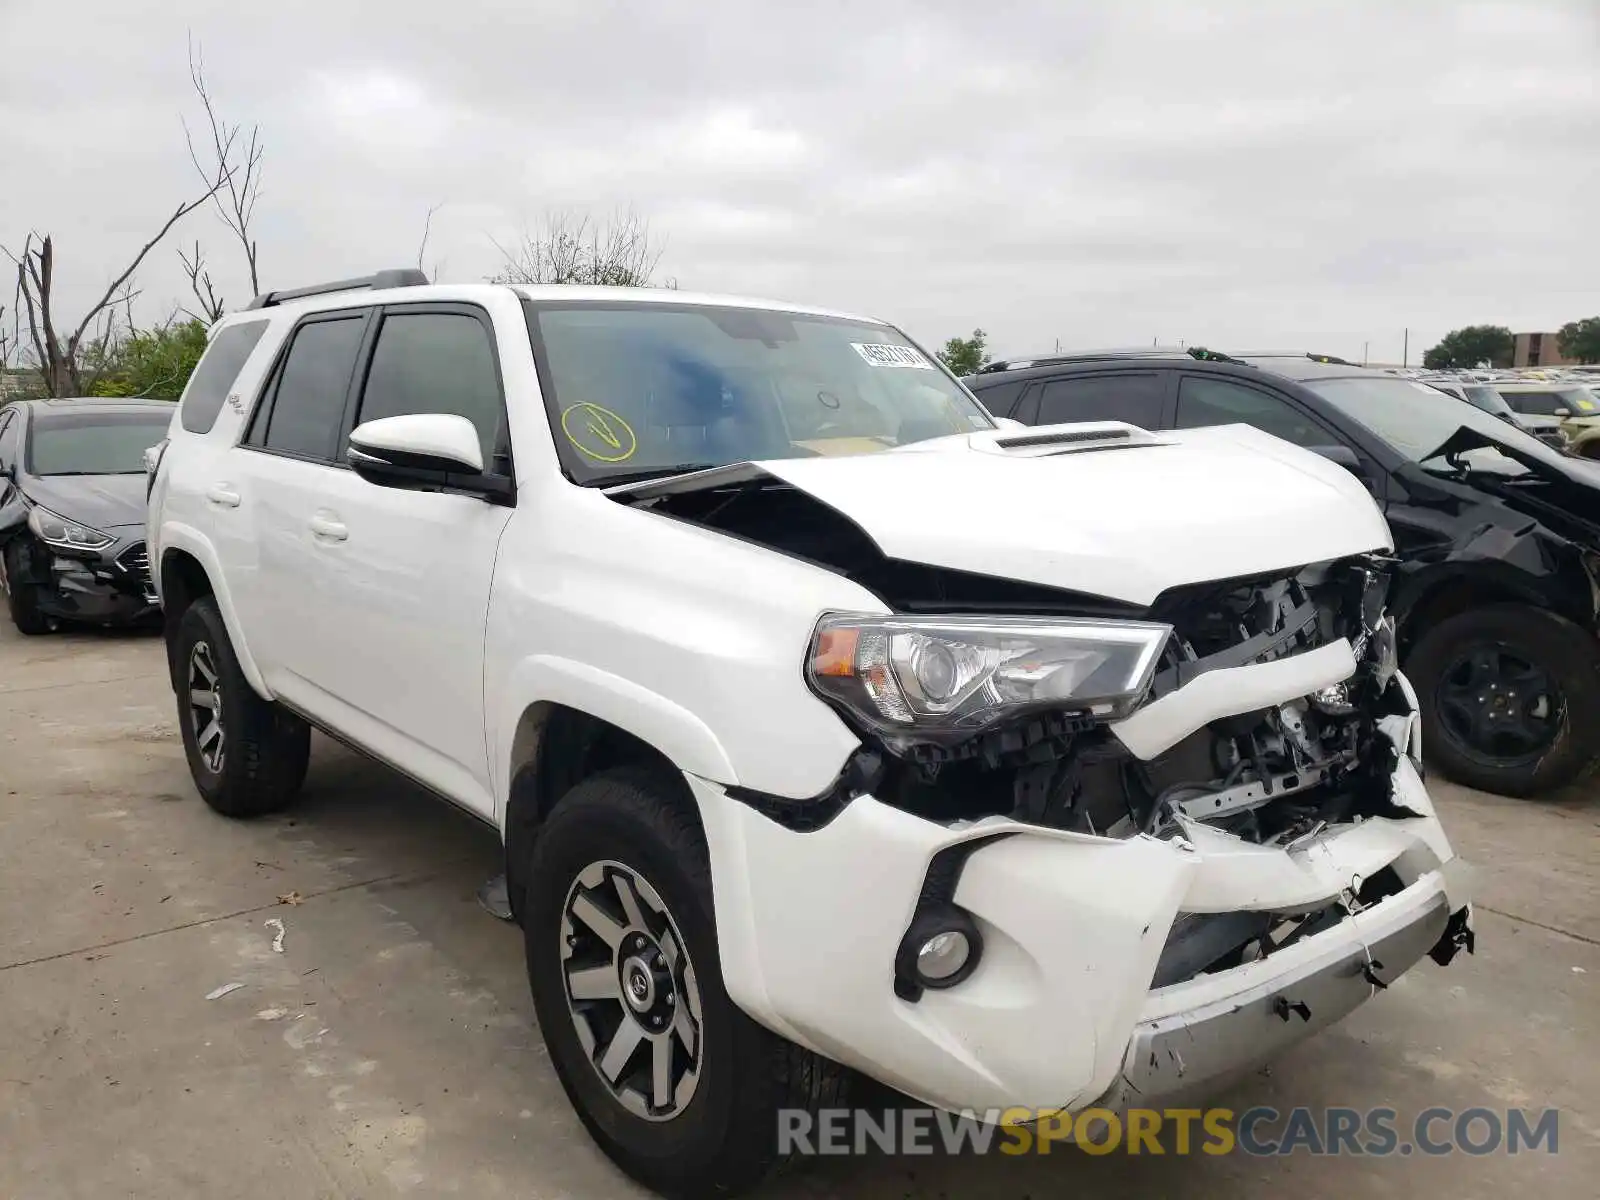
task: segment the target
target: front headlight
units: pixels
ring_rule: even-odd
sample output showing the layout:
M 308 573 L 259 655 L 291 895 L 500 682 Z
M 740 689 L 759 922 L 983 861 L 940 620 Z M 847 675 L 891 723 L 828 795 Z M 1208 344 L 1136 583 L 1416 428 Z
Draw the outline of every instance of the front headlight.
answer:
M 102 531 L 64 517 L 40 506 L 35 506 L 29 513 L 27 524 L 33 533 L 48 545 L 59 549 L 89 551 L 99 550 L 111 545 L 116 539 Z
M 1172 627 L 1164 624 L 1086 619 L 924 617 L 829 614 L 817 624 L 805 673 L 813 689 L 878 730 L 896 735 L 965 735 L 1001 719 L 1032 710 L 1056 710 L 1109 718 L 1124 716 L 1144 700 Z

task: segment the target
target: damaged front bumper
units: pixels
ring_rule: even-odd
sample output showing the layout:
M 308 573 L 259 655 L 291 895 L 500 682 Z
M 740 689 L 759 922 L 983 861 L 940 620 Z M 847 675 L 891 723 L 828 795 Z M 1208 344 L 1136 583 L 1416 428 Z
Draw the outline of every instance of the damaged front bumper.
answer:
M 17 561 L 21 569 L 12 586 L 32 586 L 40 612 L 58 620 L 105 626 L 136 624 L 159 615 L 159 603 L 152 582 L 142 527 L 111 527 L 117 540 L 103 550 L 64 552 L 26 534 Z
M 783 1035 L 931 1104 L 950 1109 L 1076 1109 L 1137 1104 L 1207 1086 L 1256 1064 L 1352 1011 L 1432 950 L 1441 962 L 1471 940 L 1466 868 L 1453 854 L 1416 768 L 1416 714 L 1386 717 L 1381 729 L 1396 751 L 1391 783 L 1392 813 L 1319 828 L 1286 844 L 1264 845 L 1192 820 L 1170 836 L 1103 837 L 996 816 L 941 825 L 863 794 L 810 833 L 788 829 L 714 784 L 691 777 L 711 850 L 722 970 L 730 996 L 755 1019 Z M 931 898 L 969 913 L 982 943 L 977 968 L 956 987 L 899 990 L 896 967 L 908 929 Z M 1241 918 L 1260 921 L 1260 937 L 1233 964 L 1206 953 L 1196 974 L 1181 965 L 1195 937 Z

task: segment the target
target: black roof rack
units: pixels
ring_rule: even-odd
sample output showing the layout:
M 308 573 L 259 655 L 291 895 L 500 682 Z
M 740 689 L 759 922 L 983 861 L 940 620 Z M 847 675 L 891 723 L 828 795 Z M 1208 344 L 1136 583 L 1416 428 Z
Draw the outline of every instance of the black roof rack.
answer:
M 1054 352 L 1031 356 L 1014 356 L 992 362 L 979 369 L 978 374 L 1000 373 L 1015 369 L 1023 369 L 1097 361 L 1182 358 L 1187 357 L 1199 361 L 1219 362 L 1245 366 L 1252 365 L 1239 358 L 1197 346 L 1193 347 L 1147 347 L 1069 352 Z
M 246 311 L 274 306 L 288 301 L 347 291 L 364 290 L 376 290 L 425 285 L 431 282 L 422 270 L 413 267 L 380 271 L 368 276 L 264 293 L 257 296 L 246 306 Z

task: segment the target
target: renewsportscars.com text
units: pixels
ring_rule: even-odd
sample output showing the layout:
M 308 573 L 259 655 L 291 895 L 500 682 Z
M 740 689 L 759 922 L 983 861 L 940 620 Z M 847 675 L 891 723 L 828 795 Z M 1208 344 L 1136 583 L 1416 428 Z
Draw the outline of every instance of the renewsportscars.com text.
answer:
M 821 1156 L 843 1156 L 873 1153 L 915 1155 L 1049 1154 L 1054 1147 L 1073 1146 L 1089 1154 L 1286 1156 L 1291 1154 L 1374 1156 L 1559 1153 L 1559 1109 L 1426 1108 L 1408 1117 L 1391 1108 L 1297 1107 L 1284 1111 L 1265 1106 L 1246 1109 L 1135 1109 L 1119 1114 L 1096 1108 L 1073 1114 L 1017 1109 L 954 1113 L 925 1107 L 877 1111 L 856 1109 L 784 1110 L 779 1113 L 779 1152 Z

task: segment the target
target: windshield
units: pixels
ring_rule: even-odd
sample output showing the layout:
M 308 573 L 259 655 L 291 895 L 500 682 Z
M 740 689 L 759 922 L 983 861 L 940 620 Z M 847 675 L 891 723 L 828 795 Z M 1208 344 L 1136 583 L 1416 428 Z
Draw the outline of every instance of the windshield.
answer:
M 596 483 L 753 460 L 864 453 L 941 436 L 996 428 L 992 420 L 964 389 L 895 330 L 883 325 L 758 309 L 651 303 L 528 303 L 529 322 L 542 365 L 546 403 L 563 465 L 578 483 Z
M 1307 380 L 1303 384 L 1367 427 L 1411 461 L 1421 463 L 1463 425 L 1524 454 L 1560 465 L 1561 456 L 1508 422 L 1440 392 L 1427 385 L 1389 377 L 1374 376 Z M 1496 449 L 1485 448 L 1469 451 L 1463 458 L 1472 468 L 1522 475 L 1527 468 Z
M 35 476 L 136 474 L 144 473 L 143 451 L 165 438 L 172 413 L 166 409 L 133 412 L 96 412 L 70 413 L 54 412 L 36 417 L 31 428 L 26 469 Z

